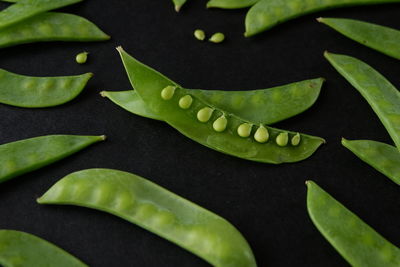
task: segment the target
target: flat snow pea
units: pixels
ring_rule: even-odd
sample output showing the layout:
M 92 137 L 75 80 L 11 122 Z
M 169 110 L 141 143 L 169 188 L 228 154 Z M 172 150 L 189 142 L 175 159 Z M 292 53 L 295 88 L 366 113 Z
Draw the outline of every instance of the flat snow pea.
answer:
M 388 267 L 400 266 L 400 249 L 393 245 L 353 213 L 345 207 L 312 181 L 308 181 L 307 184 L 308 189 L 307 204 L 309 214 L 314 224 L 321 233 L 336 250 L 353 266 L 374 266 L 378 267 L 383 266 Z
M 176 13 L 177 12 L 179 12 L 181 8 L 186 2 L 188 0 L 172 0 L 175 6 Z
M 392 3 L 400 2 L 400 0 L 261 0 L 251 7 L 247 14 L 245 23 L 246 27 L 245 37 L 249 37 L 258 34 L 279 24 L 288 20 L 296 18 L 303 15 L 323 10 L 349 6 L 366 5 Z
M 223 110 L 209 105 L 191 94 L 185 89 L 179 87 L 173 82 L 161 74 L 139 62 L 127 54 L 122 48 L 118 48 L 127 73 L 133 87 L 148 107 L 152 111 L 184 135 L 214 150 L 241 158 L 254 161 L 277 164 L 301 161 L 311 156 L 325 141 L 321 138 L 301 134 L 301 143 L 289 142 L 283 146 L 278 145 L 276 140 L 280 139 L 281 134 L 288 135 L 288 140 L 292 140 L 298 133 L 285 131 L 269 127 L 265 125 L 247 121 Z M 188 97 L 191 99 L 189 106 L 184 108 L 180 106 L 181 100 Z M 240 134 L 243 125 L 248 125 L 248 134 Z
M 400 154 L 397 148 L 393 146 L 383 143 L 375 141 L 367 140 L 354 140 L 352 141 L 344 139 L 342 141 L 343 146 L 344 146 L 351 151 L 362 160 L 370 165 L 377 170 L 385 175 L 389 178 L 394 182 L 400 185 Z
M 89 73 L 76 76 L 52 77 L 34 77 L 15 74 L 0 68 L 0 103 L 21 107 L 30 108 L 39 108 L 57 106 L 65 103 L 73 99 L 80 94 L 93 74 Z
M 350 19 L 332 18 L 319 18 L 318 21 L 332 28 L 341 33 L 347 37 L 364 45 L 371 48 L 376 50 L 382 53 L 400 60 L 400 48 L 398 44 L 400 43 L 400 31 L 395 29 L 371 23 L 355 20 Z
M 237 9 L 249 7 L 253 5 L 259 1 L 260 0 L 211 0 L 207 2 L 207 8 L 214 8 L 233 9 Z
M 40 238 L 30 234 L 18 231 L 10 230 L 0 230 L 0 265 L 4 267 L 30 267 L 34 266 L 47 267 L 53 266 L 62 267 L 86 267 L 88 266 L 70 254 L 58 247 Z
M 214 266 L 245 267 L 254 267 L 256 263 L 251 249 L 247 242 L 237 229 L 223 218 L 143 178 L 133 174 L 115 170 L 105 169 L 89 169 L 70 174 L 59 181 L 37 200 L 39 204 L 51 204 L 74 205 L 92 208 L 111 213 L 154 233 L 178 245 L 202 258 Z
M 95 143 L 105 140 L 105 136 L 85 136 L 63 135 L 48 135 L 50 136 L 45 136 L 27 139 L 1 145 L 0 146 L 0 183 L 4 182 L 20 175 L 33 171 L 60 160 L 77 152 Z
M 335 69 L 355 87 L 368 102 L 379 118 L 392 138 L 398 149 L 400 149 L 400 92 L 382 75 L 370 66 L 360 60 L 350 56 L 334 54 L 325 52 L 325 56 Z
M 8 47 L 21 44 L 38 42 L 59 41 L 74 41 L 78 42 L 97 41 L 101 41 L 110 39 L 110 37 L 102 31 L 95 25 L 86 19 L 75 15 L 69 14 L 51 12 L 47 12 L 35 16 L 1 30 L 0 31 L 0 48 Z

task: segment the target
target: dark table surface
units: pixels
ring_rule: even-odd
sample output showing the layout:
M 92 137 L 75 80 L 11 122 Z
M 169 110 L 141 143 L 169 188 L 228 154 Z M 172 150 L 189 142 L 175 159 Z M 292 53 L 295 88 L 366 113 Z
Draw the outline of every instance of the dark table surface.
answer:
M 260 266 L 347 266 L 345 262 L 315 228 L 307 214 L 305 181 L 311 178 L 394 244 L 400 245 L 399 212 L 400 192 L 398 186 L 340 145 L 341 136 L 351 139 L 369 139 L 392 143 L 386 131 L 365 100 L 330 65 L 322 56 L 324 50 L 351 55 L 363 60 L 377 69 L 396 85 L 400 87 L 399 62 L 355 43 L 314 20 L 319 16 L 355 18 L 393 27 L 400 28 L 399 14 L 400 4 L 350 8 L 330 11 L 303 17 L 279 26 L 254 38 L 248 39 L 243 38 L 245 11 L 205 10 L 205 1 L 190 0 L 178 15 L 169 0 L 161 1 L 136 0 L 132 1 L 88 0 L 63 10 L 89 18 L 113 37 L 111 41 L 100 43 L 63 43 L 31 44 L 0 50 L 0 67 L 21 74 L 41 76 L 71 75 L 94 71 L 95 75 L 81 95 L 70 103 L 55 108 L 31 110 L 0 105 L 0 142 L 4 143 L 41 135 L 56 134 L 108 135 L 108 140 L 52 165 L 0 185 L 0 228 L 25 231 L 39 236 L 58 245 L 92 266 L 209 266 L 204 261 L 169 242 L 128 222 L 108 214 L 83 208 L 69 206 L 39 206 L 34 200 L 61 178 L 74 171 L 97 167 L 118 169 L 138 174 L 222 216 L 234 224 L 248 240 Z M 131 88 L 115 47 L 120 44 L 131 54 L 186 87 L 211 89 L 238 90 L 265 88 L 320 76 L 328 79 L 317 102 L 310 110 L 296 117 L 277 124 L 281 128 L 308 133 L 326 138 L 328 143 L 309 159 L 299 163 L 275 166 L 242 160 L 213 151 L 188 139 L 166 124 L 132 115 L 98 95 L 101 90 L 127 90 Z M 191 34 L 195 28 L 202 28 L 209 34 L 219 30 L 227 34 L 226 42 L 218 45 L 196 41 Z M 88 64 L 81 66 L 75 63 L 74 58 L 77 53 L 85 50 L 91 52 Z

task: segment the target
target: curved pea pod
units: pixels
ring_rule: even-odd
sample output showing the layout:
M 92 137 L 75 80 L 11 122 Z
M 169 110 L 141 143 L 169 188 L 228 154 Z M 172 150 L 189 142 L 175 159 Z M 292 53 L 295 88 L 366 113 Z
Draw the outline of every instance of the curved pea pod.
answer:
M 307 184 L 308 189 L 307 204 L 309 214 L 314 224 L 321 233 L 336 250 L 353 266 L 374 266 L 378 267 L 383 266 L 388 267 L 400 266 L 400 249 L 393 245 L 353 213 L 336 200 L 312 181 L 308 181 Z
M 366 46 L 376 50 L 382 53 L 397 59 L 400 59 L 400 49 L 398 44 L 400 43 L 400 31 L 395 29 L 371 23 L 355 20 L 350 19 L 332 18 L 318 18 L 318 21 L 330 27 L 349 38 Z
M 133 174 L 115 170 L 105 169 L 90 169 L 73 173 L 63 178 L 52 187 L 41 197 L 37 201 L 41 204 L 51 204 L 74 205 L 92 208 L 111 213 L 154 233 L 178 245 L 202 258 L 214 266 L 245 267 L 255 267 L 256 263 L 251 249 L 247 242 L 237 229 L 223 218 L 143 178 Z
M 325 56 L 335 69 L 351 84 L 356 88 L 367 101 L 382 122 L 398 149 L 400 148 L 400 92 L 382 75 L 370 66 L 360 60 L 350 56 L 334 54 L 325 52 Z
M 76 76 L 52 77 L 37 77 L 25 76 L 9 72 L 3 69 L 0 69 L 0 103 L 6 104 L 19 107 L 30 108 L 40 108 L 51 107 L 63 104 L 70 101 L 79 95 L 86 85 L 89 80 L 93 75 L 92 73 L 88 73 Z
M 400 0 L 317 0 L 319 1 L 313 0 L 309 1 L 303 0 L 261 0 L 251 7 L 247 14 L 245 22 L 246 29 L 245 36 L 248 37 L 258 34 L 279 24 L 284 22 L 301 16 L 319 11 L 324 10 L 342 7 L 364 5 L 368 5 L 400 2 Z
M 375 141 L 365 140 L 351 140 L 342 139 L 342 145 L 344 146 L 352 152 L 358 157 L 362 160 L 367 163 L 390 179 L 397 184 L 400 185 L 400 154 L 397 148 L 393 146 L 383 143 Z
M 10 230 L 0 230 L 0 265 L 4 267 L 25 267 L 40 266 L 44 267 L 46 266 L 69 267 L 86 267 L 88 266 L 70 254 L 56 246 L 40 238 L 30 234 L 18 231 Z
M 175 6 L 176 13 L 177 12 L 179 12 L 181 8 L 186 2 L 188 0 L 172 0 Z
M 27 139 L 1 145 L 0 146 L 0 183 L 4 182 L 18 176 L 38 169 L 58 161 L 79 151 L 95 143 L 105 140 L 105 136 L 85 136 L 63 135 L 48 135 L 50 136 L 45 136 Z
M 232 9 L 237 9 L 249 7 L 253 5 L 259 1 L 260 0 L 211 0 L 207 2 L 207 8 L 213 8 Z
M 0 31 L 0 48 L 8 47 L 22 44 L 39 42 L 60 41 L 88 42 L 89 41 L 103 41 L 111 38 L 95 25 L 86 19 L 75 15 L 52 12 L 48 12 L 46 13 L 37 15 L 21 22 L 8 27 Z

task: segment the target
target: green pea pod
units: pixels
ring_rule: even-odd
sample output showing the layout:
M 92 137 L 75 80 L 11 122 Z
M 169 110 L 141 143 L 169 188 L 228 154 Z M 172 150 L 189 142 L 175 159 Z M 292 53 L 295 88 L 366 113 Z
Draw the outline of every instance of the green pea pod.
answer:
M 279 24 L 292 19 L 308 14 L 323 10 L 349 6 L 370 5 L 376 4 L 395 3 L 400 2 L 400 0 L 320 0 L 316 1 L 298 0 L 261 0 L 251 7 L 247 14 L 245 23 L 246 29 L 245 36 L 248 37 L 258 34 Z
M 32 108 L 38 108 L 51 107 L 63 104 L 70 101 L 79 95 L 85 87 L 88 81 L 93 75 L 92 73 L 88 73 L 76 76 L 54 77 L 34 77 L 15 74 L 0 68 L 0 103 L 6 104 L 19 107 Z
M 181 8 L 186 2 L 188 0 L 172 0 L 175 6 L 176 13 L 177 12 L 179 12 Z
M 331 196 L 312 181 L 308 181 L 307 184 L 308 189 L 307 204 L 309 214 L 314 224 L 321 233 L 336 250 L 353 266 L 374 266 L 378 267 L 383 266 L 388 267 L 400 266 L 400 249 L 393 245 L 358 217 Z
M 360 60 L 350 56 L 334 54 L 325 52 L 325 57 L 340 74 L 350 83 L 355 87 L 368 102 L 387 130 L 399 150 L 400 148 L 400 92 L 382 75 L 370 66 Z
M 322 138 L 301 134 L 301 142 L 284 142 L 283 146 L 276 141 L 282 134 L 287 135 L 287 140 L 292 140 L 299 134 L 269 127 L 250 122 L 212 106 L 191 95 L 189 91 L 180 87 L 161 74 L 137 61 L 126 53 L 122 48 L 118 48 L 127 73 L 133 87 L 150 110 L 159 116 L 165 121 L 184 135 L 204 145 L 217 151 L 241 158 L 254 161 L 277 164 L 301 161 L 311 156 L 324 141 Z M 181 107 L 181 100 L 190 99 L 189 106 Z M 241 131 L 243 125 L 249 128 L 245 131 Z M 254 139 L 250 137 L 253 133 Z
M 174 243 L 202 258 L 214 266 L 245 267 L 254 267 L 256 263 L 251 249 L 247 242 L 236 228 L 224 219 L 217 215 L 137 175 L 120 171 L 107 169 L 90 169 L 73 173 L 63 178 L 52 187 L 41 197 L 37 201 L 41 204 L 51 204 L 74 205 L 97 209 L 113 214 L 154 233 Z
M 342 143 L 345 147 L 351 151 L 362 160 L 367 163 L 380 172 L 385 175 L 398 185 L 400 185 L 400 154 L 397 148 L 393 146 L 383 143 L 374 141 L 366 140 L 356 140 L 352 141 L 344 139 L 342 139 Z
M 40 14 L 8 27 L 0 31 L 0 48 L 8 47 L 22 44 L 38 42 L 61 41 L 73 41 L 77 42 L 98 41 L 108 40 L 110 37 L 102 31 L 95 25 L 86 19 L 75 15 L 69 14 L 50 12 Z
M 207 8 L 213 8 L 232 9 L 237 9 L 249 7 L 253 5 L 259 1 L 260 0 L 211 0 L 207 2 Z
M 350 19 L 330 18 L 319 18 L 318 21 L 334 29 L 349 38 L 366 46 L 376 50 L 382 53 L 400 60 L 400 49 L 398 44 L 400 43 L 400 31 L 387 27 L 381 26 L 376 24 L 355 20 Z
M 85 136 L 63 135 L 51 135 L 47 136 L 37 137 L 0 145 L 0 183 L 4 182 L 21 175 L 38 169 L 53 163 L 73 154 L 95 143 L 105 140 L 105 136 Z
M 67 267 L 86 267 L 88 266 L 70 254 L 56 246 L 40 238 L 30 234 L 18 231 L 10 230 L 0 230 L 0 265 L 4 267 L 26 267 L 39 266 L 44 267 L 48 266 Z

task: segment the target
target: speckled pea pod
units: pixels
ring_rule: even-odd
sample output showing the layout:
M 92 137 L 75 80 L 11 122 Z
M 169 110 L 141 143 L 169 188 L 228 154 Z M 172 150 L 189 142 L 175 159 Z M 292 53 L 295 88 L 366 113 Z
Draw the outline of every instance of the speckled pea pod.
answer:
M 307 184 L 308 189 L 307 204 L 309 214 L 314 224 L 321 233 L 336 250 L 353 266 L 374 266 L 378 267 L 382 266 L 389 267 L 400 266 L 400 249 L 393 245 L 358 217 L 336 200 L 312 181 L 308 181 Z
M 69 14 L 50 12 L 40 14 L 8 27 L 0 31 L 0 48 L 8 47 L 28 43 L 58 41 L 72 41 L 76 42 L 103 41 L 111 38 L 95 25 L 86 19 L 75 15 Z
M 217 215 L 137 175 L 120 171 L 107 169 L 90 169 L 73 173 L 63 178 L 47 191 L 43 196 L 38 199 L 39 204 L 51 204 L 74 205 L 92 208 L 111 213 L 154 233 L 178 245 L 202 258 L 214 266 L 222 267 L 226 266 L 233 267 L 255 267 L 256 263 L 251 249 L 247 242 L 236 228 L 224 219 Z
M 332 28 L 341 33 L 347 37 L 364 45 L 371 48 L 376 50 L 382 53 L 400 60 L 400 49 L 399 45 L 400 41 L 400 31 L 395 29 L 371 23 L 355 20 L 350 19 L 330 18 L 319 18 L 318 21 Z
M 85 87 L 88 81 L 93 75 L 91 73 L 75 76 L 53 77 L 34 77 L 15 74 L 2 69 L 0 69 L 0 103 L 6 104 L 19 107 L 32 108 L 40 108 L 56 106 L 63 104 L 77 97 Z
M 360 60 L 350 56 L 334 54 L 325 52 L 325 56 L 335 69 L 355 87 L 368 102 L 379 118 L 392 138 L 398 149 L 400 149 L 400 92 L 382 75 L 370 66 Z
M 393 146 L 383 143 L 375 141 L 367 140 L 357 140 L 349 141 L 351 140 L 342 139 L 342 144 L 362 160 L 370 165 L 378 171 L 385 175 L 389 178 L 394 182 L 400 185 L 400 154 L 397 148 Z
M 11 179 L 26 173 L 33 171 L 60 160 L 77 152 L 95 143 L 105 140 L 105 136 L 85 136 L 63 135 L 50 135 L 48 136 L 37 137 L 0 145 L 0 183 L 4 182 Z
M 247 14 L 245 23 L 246 27 L 245 37 L 249 37 L 258 34 L 288 20 L 296 18 L 303 15 L 323 10 L 349 6 L 366 5 L 392 3 L 400 2 L 400 0 L 261 0 L 251 7 Z
M 207 8 L 213 8 L 232 9 L 237 9 L 249 7 L 253 5 L 259 1 L 260 0 L 211 0 L 207 2 Z
M 18 231 L 10 230 L 0 230 L 0 265 L 4 267 L 30 267 L 34 266 L 47 267 L 53 266 L 62 267 L 86 267 L 88 266 L 70 254 L 58 247 L 40 238 L 30 234 Z
M 187 0 L 172 0 L 175 6 L 175 11 L 178 12 L 180 11 L 181 7 L 185 4 Z
M 123 62 L 133 87 L 149 109 L 159 116 L 165 121 L 184 135 L 201 144 L 223 153 L 249 160 L 276 164 L 301 161 L 309 157 L 325 142 L 322 138 L 306 135 L 300 135 L 301 142 L 291 142 L 299 133 L 284 131 L 246 120 L 216 107 L 212 106 L 191 94 L 188 90 L 181 88 L 173 82 L 161 74 L 139 62 L 127 54 L 122 48 L 118 48 Z M 282 134 L 286 136 L 288 141 L 284 146 L 278 145 L 277 140 L 281 139 Z M 189 105 L 182 105 L 181 101 L 187 97 Z

